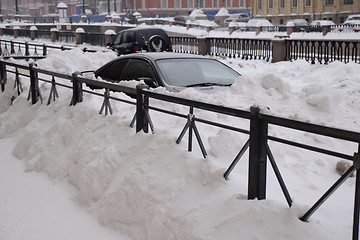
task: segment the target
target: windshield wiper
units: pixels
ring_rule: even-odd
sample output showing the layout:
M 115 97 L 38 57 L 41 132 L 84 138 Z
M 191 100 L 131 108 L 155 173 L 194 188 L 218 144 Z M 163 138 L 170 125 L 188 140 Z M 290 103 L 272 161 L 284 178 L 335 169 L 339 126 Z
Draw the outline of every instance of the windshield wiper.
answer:
M 198 83 L 194 84 L 186 85 L 186 87 L 199 87 L 212 86 L 216 85 L 217 86 L 229 86 L 232 84 L 227 84 L 211 83 Z

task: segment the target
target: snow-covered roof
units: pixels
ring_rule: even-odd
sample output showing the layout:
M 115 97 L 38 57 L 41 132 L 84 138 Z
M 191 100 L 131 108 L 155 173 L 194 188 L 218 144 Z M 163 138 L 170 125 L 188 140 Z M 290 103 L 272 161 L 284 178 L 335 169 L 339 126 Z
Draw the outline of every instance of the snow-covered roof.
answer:
M 57 5 L 57 8 L 68 8 L 68 7 L 65 3 L 61 2 Z
M 230 15 L 228 10 L 225 8 L 221 8 L 215 16 L 229 16 Z
M 196 18 L 197 17 L 205 17 L 203 16 L 207 17 L 206 16 L 202 10 L 197 8 L 198 9 L 195 9 L 191 12 L 190 17 Z

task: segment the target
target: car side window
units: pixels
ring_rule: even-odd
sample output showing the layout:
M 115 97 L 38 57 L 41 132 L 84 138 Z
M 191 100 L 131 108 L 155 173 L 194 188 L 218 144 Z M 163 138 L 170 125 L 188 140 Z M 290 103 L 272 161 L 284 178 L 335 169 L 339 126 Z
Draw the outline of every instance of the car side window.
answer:
M 119 60 L 107 66 L 98 74 L 101 78 L 117 82 L 121 80 L 121 77 L 122 73 L 126 66 L 129 61 L 128 59 L 121 59 L 123 60 Z
M 120 35 L 119 33 L 113 43 L 113 45 L 117 45 L 120 44 L 122 36 L 122 33 L 120 33 Z
M 150 78 L 154 80 L 156 80 L 156 76 L 154 71 L 150 63 L 146 61 L 139 59 L 131 59 L 122 73 L 121 78 L 123 80 L 137 80 L 140 78 L 145 77 Z
M 133 32 L 127 31 L 129 32 L 123 32 L 121 40 L 121 43 L 130 43 L 134 42 L 134 32 Z

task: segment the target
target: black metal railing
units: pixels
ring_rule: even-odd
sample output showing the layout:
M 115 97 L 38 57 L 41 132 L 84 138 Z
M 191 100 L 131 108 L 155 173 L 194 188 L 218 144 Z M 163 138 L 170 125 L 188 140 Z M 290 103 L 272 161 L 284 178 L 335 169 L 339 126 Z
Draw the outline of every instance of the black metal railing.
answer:
M 76 37 L 75 32 L 71 31 L 60 31 L 56 32 L 56 40 L 62 42 L 71 43 L 75 43 L 76 41 Z
M 59 50 L 63 51 L 67 50 L 71 50 L 73 47 L 61 45 L 62 46 L 56 45 L 52 45 L 32 43 L 19 41 L 8 40 L 0 39 L 0 55 L 4 58 L 28 59 L 32 58 L 34 59 L 45 58 L 47 55 L 49 49 Z M 82 51 L 87 52 L 96 52 L 97 50 L 90 49 L 86 48 L 82 48 Z
M 14 41 L 8 40 L 0 40 L 0 56 L 7 58 L 11 57 L 14 58 L 26 57 L 39 58 L 45 57 L 47 55 L 47 51 L 48 47 L 46 44 L 36 44 L 25 42 Z
M 209 45 L 210 51 L 210 55 L 220 56 L 224 56 L 232 58 L 241 58 L 247 60 L 256 59 L 260 59 L 264 60 L 269 61 L 271 57 L 272 47 L 271 40 L 255 39 L 243 39 L 229 38 L 206 38 Z
M 197 54 L 198 54 L 198 41 L 196 37 L 170 37 L 170 40 L 172 44 L 172 48 L 174 52 L 184 53 Z
M 84 38 L 83 43 L 86 43 L 95 46 L 106 46 L 105 37 L 105 35 L 100 33 L 84 33 Z
M 351 62 L 360 63 L 360 41 L 343 40 L 336 40 L 338 41 L 330 40 L 291 40 L 287 39 L 286 41 L 287 55 L 289 60 L 305 59 L 313 64 L 316 62 L 328 64 L 329 62 L 340 61 L 346 63 Z
M 240 58 L 245 60 L 260 59 L 268 61 L 273 60 L 273 40 L 269 39 L 265 39 L 219 38 L 209 37 L 205 38 L 189 37 L 170 37 L 172 44 L 173 52 L 207 55 L 218 56 L 224 56 L 234 58 Z M 291 60 L 303 59 L 313 64 L 317 62 L 328 64 L 327 63 L 337 61 L 346 63 L 351 62 L 360 63 L 360 39 L 348 40 L 328 40 L 292 39 L 285 39 L 285 44 L 276 50 L 283 51 L 287 58 L 280 61 L 286 60 L 293 61 Z M 96 33 L 83 33 L 82 42 L 94 45 L 105 46 L 105 35 Z M 75 44 L 76 40 L 75 32 L 60 31 L 56 33 L 56 40 L 58 41 Z M 39 30 L 37 34 L 48 38 L 51 36 Z M 4 29 L 5 33 L 9 29 Z M 25 35 L 26 30 L 23 31 Z
M 67 87 L 73 91 L 71 105 L 75 105 L 83 101 L 83 94 L 87 93 L 102 96 L 104 100 L 99 113 L 102 114 L 105 108 L 105 116 L 108 111 L 112 114 L 110 99 L 136 105 L 135 116 L 131 122 L 132 127 L 136 121 L 136 131 L 148 132 L 150 128 L 154 133 L 154 126 L 150 117 L 149 110 L 186 119 L 187 121 L 175 143 L 180 143 L 188 131 L 188 151 L 192 151 L 192 137 L 194 133 L 204 158 L 208 156 L 201 138 L 200 132 L 196 124 L 200 123 L 241 133 L 250 136 L 224 174 L 224 178 L 227 179 L 245 152 L 249 150 L 248 199 L 266 199 L 267 159 L 270 162 L 288 205 L 292 207 L 292 199 L 276 161 L 275 155 L 271 150 L 270 142 L 275 142 L 341 159 L 352 161 L 352 166 L 331 187 L 299 220 L 306 221 L 340 186 L 352 174 L 356 171 L 355 197 L 353 227 L 353 240 L 359 239 L 360 185 L 360 133 L 323 126 L 282 118 L 261 113 L 258 107 L 251 107 L 251 111 L 246 111 L 172 96 L 149 91 L 147 85 L 139 84 L 136 89 L 106 82 L 82 77 L 80 73 L 75 73 L 71 76 L 39 69 L 32 63 L 28 66 L 0 60 L 0 81 L 3 92 L 5 88 L 9 73 L 14 75 L 15 83 L 14 87 L 18 87 L 18 94 L 21 94 L 21 83 L 19 76 L 25 77 L 30 80 L 30 86 L 28 98 L 34 104 L 43 99 L 39 86 L 39 81 L 47 82 L 52 85 L 49 95 L 48 104 L 58 96 L 56 86 Z M 313 134 L 341 141 L 347 141 L 356 147 L 347 149 L 352 153 L 344 153 L 318 146 L 309 145 L 280 137 L 279 127 L 286 131 L 300 131 L 306 134 Z M 244 120 L 249 122 L 248 128 L 241 128 L 222 122 L 216 122 L 211 120 L 198 118 L 194 113 L 202 111 L 230 116 L 240 120 Z M 136 96 L 136 102 L 108 96 L 109 90 L 116 92 L 122 92 Z M 164 108 L 166 103 L 184 106 L 189 108 L 188 113 L 174 112 Z M 87 84 L 105 89 L 104 95 L 83 88 L 83 84 Z M 54 78 L 61 78 L 69 81 L 69 84 L 58 84 Z M 150 104 L 150 99 L 156 99 L 155 103 Z M 160 108 L 156 103 L 163 102 Z M 30 73 L 25 75 L 24 70 Z

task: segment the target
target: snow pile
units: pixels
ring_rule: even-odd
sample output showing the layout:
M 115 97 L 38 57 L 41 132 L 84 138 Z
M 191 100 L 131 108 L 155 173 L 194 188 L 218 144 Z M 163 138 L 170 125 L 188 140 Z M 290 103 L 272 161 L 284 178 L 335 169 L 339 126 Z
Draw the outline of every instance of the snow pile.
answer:
M 229 16 L 230 15 L 228 10 L 225 8 L 221 8 L 215 16 Z
M 236 155 L 247 140 L 248 136 L 201 124 L 197 125 L 209 156 L 203 159 L 196 142 L 192 153 L 187 152 L 186 134 L 180 145 L 175 142 L 187 120 L 151 111 L 150 114 L 155 126 L 155 134 L 135 133 L 135 129 L 129 128 L 129 124 L 135 112 L 135 106 L 111 101 L 114 114 L 106 117 L 98 114 L 103 98 L 85 93 L 83 103 L 70 107 L 71 90 L 58 87 L 60 98 L 49 105 L 39 103 L 32 105 L 27 101 L 28 81 L 23 79 L 24 91 L 10 106 L 10 97 L 15 94 L 13 76 L 9 75 L 6 91 L 0 94 L 0 139 L 9 138 L 14 140 L 13 155 L 25 162 L 26 170 L 46 173 L 53 182 L 69 182 L 76 189 L 73 194 L 74 200 L 86 208 L 103 224 L 111 227 L 133 239 L 239 239 L 306 239 L 338 239 L 351 237 L 354 178 L 349 179 L 334 196 L 311 217 L 309 224 L 298 220 L 339 176 L 335 170 L 337 159 L 302 151 L 271 142 L 271 147 L 294 202 L 294 207 L 288 208 L 269 164 L 268 199 L 263 201 L 247 200 L 247 153 L 230 176 L 230 181 L 225 181 L 222 176 Z M 220 59 L 243 75 L 231 88 L 211 95 L 200 93 L 193 89 L 185 89 L 179 96 L 246 110 L 253 105 L 259 105 L 264 113 L 358 131 L 359 121 L 360 68 L 355 64 L 332 63 L 328 65 L 311 65 L 305 61 L 287 62 L 272 64 L 260 61 L 245 61 L 237 59 Z M 85 53 L 78 49 L 68 51 L 49 52 L 48 58 L 37 62 L 38 67 L 70 74 L 75 71 L 95 69 L 117 56 L 111 52 Z M 272 134 L 319 146 L 338 150 L 352 154 L 358 146 L 306 134 L 271 128 Z M 248 128 L 248 122 L 216 114 L 195 110 L 195 116 L 240 127 Z M 153 101 L 155 105 L 186 114 L 189 108 Z M 40 85 L 43 96 L 47 96 L 50 89 L 49 83 Z M 128 98 L 123 93 L 111 93 L 115 97 Z M 161 88 L 154 91 L 162 92 L 166 91 Z

